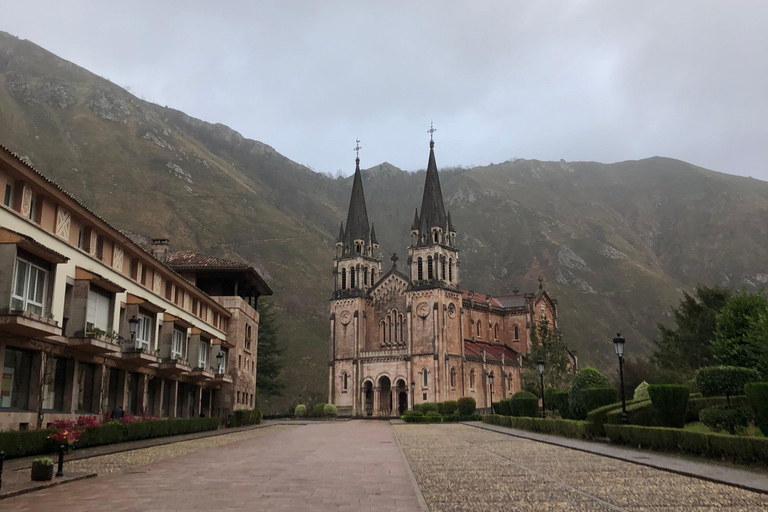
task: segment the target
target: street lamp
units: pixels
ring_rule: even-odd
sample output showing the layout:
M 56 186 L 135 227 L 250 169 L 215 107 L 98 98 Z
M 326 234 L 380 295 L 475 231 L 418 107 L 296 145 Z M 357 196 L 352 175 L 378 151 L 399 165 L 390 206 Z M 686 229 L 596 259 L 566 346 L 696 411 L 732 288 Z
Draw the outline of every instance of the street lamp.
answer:
M 626 407 L 623 372 L 623 360 L 625 340 L 618 332 L 617 335 L 613 340 L 617 357 L 618 355 L 620 374 L 620 388 L 622 407 L 621 420 L 623 425 L 628 423 L 628 416 L 626 411 Z
M 135 338 L 139 322 L 139 319 L 134 315 L 128 320 L 131 338 L 131 342 L 135 345 Z
M 217 371 L 220 375 L 224 373 L 223 363 L 224 355 L 222 351 L 219 351 L 217 355 L 216 354 L 217 364 Z
M 494 414 L 493 405 L 493 386 L 494 376 L 492 372 L 491 372 L 488 377 L 490 386 L 491 412 L 493 414 Z
M 545 401 L 544 396 L 544 382 L 543 378 L 545 367 L 545 361 L 540 357 L 537 363 L 538 369 L 540 376 L 541 397 L 542 403 L 542 418 L 546 417 Z

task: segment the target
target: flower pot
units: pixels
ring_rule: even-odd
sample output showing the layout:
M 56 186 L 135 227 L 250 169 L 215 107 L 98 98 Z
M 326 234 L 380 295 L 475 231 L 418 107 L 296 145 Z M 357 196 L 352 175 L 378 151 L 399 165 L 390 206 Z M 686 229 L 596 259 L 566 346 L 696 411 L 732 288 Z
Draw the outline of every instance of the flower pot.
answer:
M 42 463 L 38 462 L 33 462 L 31 472 L 31 481 L 47 481 L 53 479 L 54 469 L 54 465 L 46 465 Z

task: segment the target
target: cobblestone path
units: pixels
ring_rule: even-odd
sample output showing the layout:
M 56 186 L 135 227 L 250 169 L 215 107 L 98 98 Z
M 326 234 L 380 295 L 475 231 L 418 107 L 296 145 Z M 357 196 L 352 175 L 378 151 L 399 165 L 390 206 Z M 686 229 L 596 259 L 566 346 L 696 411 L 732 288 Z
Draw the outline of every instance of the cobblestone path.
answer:
M 396 425 L 395 429 L 430 511 L 548 511 L 715 512 L 768 512 L 768 496 L 724 485 L 717 484 L 582 452 L 500 434 L 463 425 Z
M 262 511 L 281 510 L 322 512 L 328 510 L 367 511 L 398 511 L 415 512 L 421 510 L 405 459 L 397 443 L 393 429 L 387 422 L 373 421 L 314 422 L 304 426 L 268 427 L 259 435 L 222 445 L 203 449 L 96 477 L 0 501 L 0 509 L 4 512 L 50 511 L 55 512 L 121 511 L 128 512 L 170 511 L 214 511 L 235 510 Z

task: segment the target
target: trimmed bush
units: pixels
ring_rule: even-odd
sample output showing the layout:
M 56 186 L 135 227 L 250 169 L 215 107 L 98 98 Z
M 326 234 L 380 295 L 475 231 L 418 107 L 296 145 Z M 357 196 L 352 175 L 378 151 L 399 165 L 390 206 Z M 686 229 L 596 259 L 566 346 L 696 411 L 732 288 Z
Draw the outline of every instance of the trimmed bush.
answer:
M 745 390 L 749 403 L 755 415 L 756 423 L 764 436 L 768 437 L 768 382 L 753 382 L 745 385 Z
M 491 405 L 492 409 L 492 413 L 497 414 L 501 413 L 500 412 L 500 402 L 492 402 Z
M 605 424 L 605 430 L 612 443 L 663 451 L 680 452 L 720 459 L 726 459 L 738 462 L 763 462 L 768 459 L 768 438 L 763 438 L 692 432 L 688 430 L 659 427 L 647 427 L 632 425 L 613 425 Z
M 722 406 L 713 406 L 701 410 L 699 418 L 704 425 L 716 432 L 720 432 L 725 431 L 732 435 L 743 434 L 752 415 L 741 408 L 730 408 Z
M 590 439 L 594 437 L 594 432 L 589 422 L 583 421 L 521 417 L 507 417 L 499 415 L 487 415 L 482 417 L 483 422 L 491 424 L 535 432 L 564 436 L 565 437 L 583 439 Z
M 609 380 L 597 370 L 591 367 L 586 367 L 576 373 L 572 380 L 569 397 L 569 405 L 572 417 L 577 420 L 582 420 L 586 419 L 588 411 L 581 391 L 586 388 L 603 387 L 610 387 Z
M 417 410 L 421 412 L 425 415 L 429 412 L 439 412 L 437 403 L 424 402 L 424 403 L 414 405 L 414 410 Z
M 512 405 L 511 407 L 512 399 L 510 398 L 506 398 L 499 401 L 499 407 L 496 411 L 496 413 L 501 415 L 508 416 L 512 416 Z
M 442 422 L 442 417 L 439 413 L 435 411 L 431 411 L 424 415 L 421 411 L 407 411 L 402 417 L 403 420 L 409 423 L 437 423 Z
M 649 384 L 645 381 L 643 381 L 635 388 L 633 396 L 633 401 L 638 401 L 649 400 L 650 396 L 648 392 L 648 388 Z
M 443 416 L 442 421 L 445 422 L 457 422 L 461 421 L 461 417 L 458 413 L 454 413 L 454 414 Z
M 653 405 L 657 412 L 657 416 L 660 422 L 664 426 L 674 428 L 682 428 L 685 426 L 687 407 L 689 399 L 689 391 L 688 386 L 662 384 L 664 385 L 649 385 L 648 389 Z
M 569 404 L 569 393 L 565 391 L 559 391 L 554 394 L 554 399 L 553 397 L 555 407 L 558 411 L 562 419 L 571 419 L 571 416 Z
M 327 404 L 322 402 L 321 402 L 314 405 L 312 411 L 312 416 L 320 418 L 324 417 L 324 409 Z
M 618 390 L 611 387 L 597 387 L 593 388 L 586 388 L 582 390 L 582 393 L 586 407 L 588 412 L 604 406 L 618 402 Z
M 227 423 L 228 427 L 237 427 L 251 425 L 260 423 L 263 417 L 262 412 L 258 409 L 240 409 L 229 415 Z
M 544 404 L 547 410 L 552 411 L 557 410 L 557 405 L 555 395 L 560 392 L 553 386 L 547 386 L 544 391 L 544 399 L 545 403 Z
M 333 418 L 337 417 L 338 413 L 338 410 L 336 405 L 332 404 L 326 404 L 324 407 L 324 416 L 326 417 Z
M 603 426 L 607 421 L 608 414 L 617 411 L 620 416 L 621 410 L 621 402 L 616 402 L 593 410 L 588 413 L 588 420 L 593 426 L 596 433 L 601 437 L 605 435 L 605 432 Z M 646 402 L 649 406 L 653 406 L 649 400 L 637 402 L 631 401 L 626 402 L 627 408 L 629 408 L 636 403 Z
M 701 397 L 695 398 L 692 394 L 688 404 L 688 411 L 686 417 L 686 423 L 699 421 L 700 412 L 705 408 L 716 406 L 727 406 L 728 402 L 725 396 L 715 397 Z M 748 406 L 747 396 L 735 396 L 730 398 L 731 407 L 744 407 Z
M 538 416 L 539 407 L 538 398 L 521 397 L 513 400 L 512 403 L 512 416 L 517 417 L 534 417 Z
M 744 388 L 746 384 L 753 382 L 759 382 L 761 379 L 760 373 L 754 369 L 730 366 L 711 366 L 700 368 L 696 373 L 696 379 L 698 387 L 704 396 L 725 396 L 730 406 L 730 397 L 744 394 Z
M 457 402 L 459 415 L 463 417 L 474 415 L 476 410 L 476 403 L 474 398 L 470 397 L 461 397 Z
M 650 399 L 646 401 L 638 402 L 631 405 L 627 403 L 626 410 L 629 424 L 633 425 L 652 426 L 659 426 L 659 421 L 657 412 Z M 620 405 L 606 414 L 605 420 L 604 424 L 621 424 L 621 406 Z
M 305 405 L 304 404 L 300 404 L 295 407 L 294 414 L 295 417 L 305 417 L 307 414 L 307 409 Z
M 453 415 L 458 410 L 458 405 L 456 401 L 447 401 L 443 402 L 437 403 L 438 407 L 438 411 L 442 416 L 449 415 Z
M 6 458 L 12 458 L 45 453 L 55 451 L 54 442 L 46 437 L 56 431 L 56 429 L 42 429 L 40 430 L 14 431 L 4 431 L 0 432 L 0 451 L 4 451 Z

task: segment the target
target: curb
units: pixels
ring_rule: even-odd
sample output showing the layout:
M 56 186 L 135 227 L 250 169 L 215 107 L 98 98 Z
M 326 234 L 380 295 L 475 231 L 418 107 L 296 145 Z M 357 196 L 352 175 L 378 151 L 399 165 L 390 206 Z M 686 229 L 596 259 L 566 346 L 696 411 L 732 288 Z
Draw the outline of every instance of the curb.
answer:
M 768 486 L 764 487 L 760 487 L 742 483 L 736 480 L 728 480 L 681 469 L 672 468 L 664 465 L 651 462 L 646 462 L 634 459 L 624 456 L 607 454 L 585 448 L 578 447 L 559 442 L 555 439 L 540 438 L 527 435 L 505 427 L 499 427 L 510 431 L 508 432 L 486 427 L 486 423 L 461 422 L 465 425 L 501 434 L 569 449 L 612 459 L 619 460 L 637 465 L 648 467 L 671 473 L 729 486 L 763 494 L 768 494 Z M 655 452 L 648 452 L 655 455 L 660 455 Z
M 82 480 L 96 477 L 97 473 L 91 473 L 89 474 L 82 475 L 55 482 L 51 484 L 44 485 L 40 485 L 14 491 L 11 491 L 0 495 L 0 500 L 2 500 L 50 488 Z
M 407 471 L 413 487 L 416 492 L 418 502 L 421 509 L 426 512 L 429 512 L 429 508 L 427 505 L 409 462 L 401 444 L 399 438 L 395 429 L 392 429 L 395 438 L 400 451 L 400 453 L 405 463 Z

